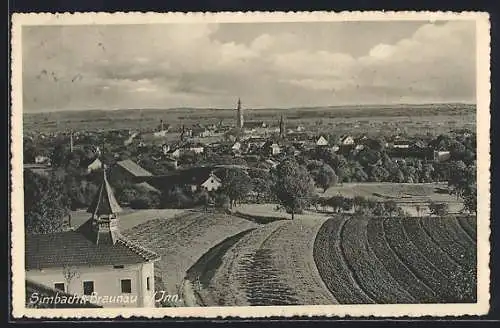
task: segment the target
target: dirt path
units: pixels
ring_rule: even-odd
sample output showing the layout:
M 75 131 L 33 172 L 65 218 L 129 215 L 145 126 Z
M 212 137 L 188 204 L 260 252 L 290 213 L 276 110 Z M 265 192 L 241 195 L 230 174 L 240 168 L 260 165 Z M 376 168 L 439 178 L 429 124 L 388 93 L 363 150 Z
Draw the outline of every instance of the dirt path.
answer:
M 337 303 L 324 284 L 318 273 L 313 257 L 313 246 L 317 232 L 326 219 L 320 218 L 313 219 L 300 219 L 274 222 L 258 228 L 244 236 L 229 249 L 224 255 L 220 266 L 214 274 L 207 287 L 199 292 L 208 306 L 222 305 L 238 306 L 250 305 L 333 304 Z

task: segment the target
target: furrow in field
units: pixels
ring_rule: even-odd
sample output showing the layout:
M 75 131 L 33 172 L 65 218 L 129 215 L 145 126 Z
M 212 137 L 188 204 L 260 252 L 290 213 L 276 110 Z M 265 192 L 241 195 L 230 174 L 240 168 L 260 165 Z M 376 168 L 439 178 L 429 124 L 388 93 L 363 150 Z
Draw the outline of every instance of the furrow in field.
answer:
M 473 300 L 473 292 L 471 288 L 471 284 L 470 277 L 464 273 L 462 267 L 455 262 L 451 260 L 447 253 L 446 253 L 431 239 L 429 235 L 425 233 L 419 224 L 419 219 L 409 219 L 403 220 L 403 227 L 408 237 L 419 250 L 424 257 L 443 273 L 443 275 L 448 279 L 450 287 L 448 291 L 451 301 L 456 302 L 461 302 Z
M 398 283 L 416 299 L 418 303 L 431 303 L 437 301 L 434 292 L 417 277 L 404 263 L 389 245 L 387 241 L 383 227 L 383 223 L 382 219 L 378 219 L 372 218 L 369 223 L 367 228 L 368 234 L 368 240 L 375 254 L 387 270 L 398 282 Z
M 412 270 L 415 275 L 435 292 L 438 302 L 450 302 L 457 301 L 456 296 L 453 292 L 453 286 L 450 282 L 450 279 L 444 275 L 442 271 L 426 258 L 408 237 L 403 226 L 402 219 L 395 218 L 385 219 L 383 224 L 389 245 L 406 265 L 406 266 Z
M 456 223 L 461 231 L 463 231 L 464 235 L 468 237 L 469 240 L 472 244 L 477 245 L 476 237 L 476 233 L 464 219 L 463 217 L 456 217 L 455 219 Z
M 441 247 L 445 252 L 466 270 L 476 269 L 476 252 L 475 247 L 464 246 L 464 242 L 459 240 L 461 237 L 456 235 L 454 231 L 449 227 L 451 222 L 451 219 L 437 218 L 432 217 L 430 218 L 421 218 L 421 224 L 423 228 Z
M 346 222 L 341 233 L 341 247 L 358 283 L 368 295 L 379 303 L 410 303 L 415 300 L 411 295 L 398 284 L 388 272 L 372 251 L 368 244 L 366 232 L 369 219 L 353 217 Z
M 376 302 L 364 292 L 358 284 L 349 268 L 341 250 L 341 231 L 348 217 L 335 217 L 326 221 L 322 226 L 317 234 L 314 246 L 314 259 L 319 272 L 326 286 L 337 300 L 342 304 L 367 304 Z

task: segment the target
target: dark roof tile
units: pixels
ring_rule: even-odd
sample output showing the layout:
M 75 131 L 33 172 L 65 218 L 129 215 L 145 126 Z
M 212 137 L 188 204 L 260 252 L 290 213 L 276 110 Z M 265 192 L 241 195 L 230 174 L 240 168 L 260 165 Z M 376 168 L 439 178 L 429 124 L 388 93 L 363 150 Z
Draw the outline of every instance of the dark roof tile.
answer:
M 87 266 L 108 265 L 117 265 L 143 263 L 160 259 L 157 254 L 131 241 L 119 233 L 115 244 L 107 243 L 102 243 L 96 244 L 86 232 L 91 226 L 90 219 L 76 231 L 46 234 L 28 235 L 26 237 L 25 253 L 26 269 L 40 269 L 53 267 L 74 266 L 89 265 Z

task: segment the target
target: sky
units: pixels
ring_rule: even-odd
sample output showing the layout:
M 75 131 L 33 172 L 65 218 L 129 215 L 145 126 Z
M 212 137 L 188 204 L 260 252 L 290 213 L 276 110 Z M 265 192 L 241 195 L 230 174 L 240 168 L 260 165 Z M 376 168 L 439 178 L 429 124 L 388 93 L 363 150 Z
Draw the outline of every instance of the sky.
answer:
M 475 102 L 476 76 L 476 42 L 474 21 L 444 21 L 434 23 L 423 21 L 242 23 L 119 25 L 24 26 L 22 31 L 23 107 L 25 112 L 38 112 L 60 110 L 199 107 L 208 108 L 233 108 L 239 96 L 245 108 L 328 106 L 347 104 L 383 104 L 449 102 Z

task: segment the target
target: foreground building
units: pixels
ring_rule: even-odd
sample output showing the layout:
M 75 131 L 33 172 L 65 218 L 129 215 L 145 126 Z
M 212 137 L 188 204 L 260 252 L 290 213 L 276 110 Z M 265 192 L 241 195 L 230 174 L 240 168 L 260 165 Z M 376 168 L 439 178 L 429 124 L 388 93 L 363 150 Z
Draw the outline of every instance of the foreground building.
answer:
M 159 256 L 153 252 L 129 240 L 120 233 L 118 215 L 121 210 L 104 173 L 102 183 L 93 202 L 88 210 L 92 217 L 76 230 L 57 233 L 30 235 L 26 236 L 25 254 L 26 266 L 26 278 L 36 283 L 59 290 L 63 293 L 85 297 L 92 303 L 105 307 L 154 307 L 154 262 L 158 260 Z

